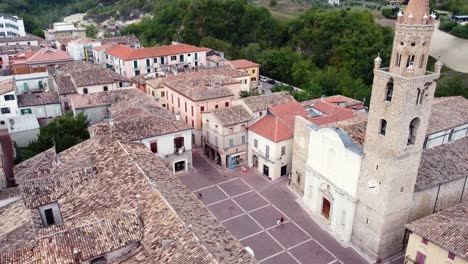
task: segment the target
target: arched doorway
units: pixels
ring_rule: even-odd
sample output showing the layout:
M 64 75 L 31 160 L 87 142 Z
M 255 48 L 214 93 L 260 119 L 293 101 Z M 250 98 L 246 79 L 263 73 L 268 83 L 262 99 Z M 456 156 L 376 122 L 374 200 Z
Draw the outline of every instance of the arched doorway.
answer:
M 329 219 L 330 215 L 331 204 L 329 200 L 327 198 L 323 197 L 322 206 L 322 215 L 327 219 Z
M 254 155 L 253 154 L 252 161 L 252 167 L 257 168 L 258 168 L 258 156 Z

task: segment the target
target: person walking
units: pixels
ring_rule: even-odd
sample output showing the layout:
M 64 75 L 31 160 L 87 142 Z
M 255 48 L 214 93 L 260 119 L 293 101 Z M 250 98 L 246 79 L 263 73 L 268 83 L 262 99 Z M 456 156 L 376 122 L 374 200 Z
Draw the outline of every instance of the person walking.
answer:
M 199 191 L 198 196 L 201 200 L 203 197 L 201 193 Z
M 281 223 L 279 218 L 278 220 L 277 218 L 276 222 L 277 226 L 280 226 Z
M 280 225 L 283 225 L 284 224 L 284 220 L 285 220 L 283 216 L 281 216 L 280 221 Z

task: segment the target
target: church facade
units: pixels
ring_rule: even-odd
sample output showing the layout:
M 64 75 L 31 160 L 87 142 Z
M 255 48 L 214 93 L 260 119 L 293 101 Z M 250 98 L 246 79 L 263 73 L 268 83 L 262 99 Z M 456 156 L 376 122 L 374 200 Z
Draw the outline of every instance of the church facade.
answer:
M 425 0 L 411 0 L 404 14 L 398 13 L 393 48 L 389 68 L 382 68 L 380 56 L 375 60 L 374 79 L 369 113 L 343 122 L 338 122 L 330 127 L 318 127 L 311 123 L 296 118 L 291 186 L 299 193 L 306 208 L 328 222 L 330 229 L 343 241 L 350 242 L 373 260 L 382 259 L 403 250 L 406 236 L 405 224 L 468 199 L 468 165 L 466 165 L 468 142 L 467 134 L 468 126 L 468 101 L 461 97 L 433 99 L 442 64 L 439 60 L 436 64 L 434 73 L 427 71 L 428 55 L 435 17 L 429 14 L 429 2 Z

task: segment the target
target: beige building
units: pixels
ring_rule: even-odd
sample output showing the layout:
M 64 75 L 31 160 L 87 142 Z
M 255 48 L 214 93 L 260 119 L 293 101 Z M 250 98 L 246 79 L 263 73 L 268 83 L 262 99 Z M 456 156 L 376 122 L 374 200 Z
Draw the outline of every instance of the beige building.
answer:
M 209 112 L 202 113 L 202 134 L 204 153 L 210 158 L 223 168 L 228 168 L 233 169 L 247 163 L 247 127 L 252 117 L 243 106 L 238 105 Z
M 275 106 L 268 108 L 267 113 L 248 127 L 248 157 L 250 166 L 256 169 L 261 173 L 270 179 L 275 180 L 290 173 L 292 168 L 292 162 L 293 142 L 295 117 L 300 116 L 306 119 L 309 118 L 308 114 L 298 102 L 291 102 Z
M 239 59 L 241 60 L 234 60 L 229 62 L 232 67 L 238 70 L 244 71 L 246 73 L 250 75 L 251 87 L 253 89 L 255 89 L 259 83 L 260 69 L 260 65 L 254 62 L 243 59 Z
M 468 202 L 464 202 L 456 206 L 446 209 L 440 211 L 410 223 L 406 227 L 410 232 L 404 264 L 468 264 Z
M 193 143 L 200 146 L 202 142 L 202 112 L 214 110 L 232 106 L 232 101 L 240 97 L 240 91 L 249 89 L 250 81 L 247 74 L 238 71 L 229 67 L 219 67 L 217 68 L 210 68 L 193 71 L 165 77 L 161 83 L 164 90 L 166 108 L 175 114 L 180 116 L 181 119 L 194 128 L 193 133 Z M 155 93 L 161 95 L 162 90 L 156 89 Z M 158 87 L 158 85 L 151 85 Z
M 82 28 L 76 28 L 73 23 L 61 22 L 56 22 L 58 23 L 53 23 L 52 27 L 48 29 L 44 30 L 43 30 L 45 38 L 47 41 L 51 41 L 63 39 L 67 39 L 84 38 L 86 37 L 86 29 Z

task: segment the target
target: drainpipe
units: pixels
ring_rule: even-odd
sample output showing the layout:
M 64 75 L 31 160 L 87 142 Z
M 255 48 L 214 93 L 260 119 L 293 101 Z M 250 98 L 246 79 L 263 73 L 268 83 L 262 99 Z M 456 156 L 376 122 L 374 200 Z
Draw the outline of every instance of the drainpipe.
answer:
M 434 204 L 433 213 L 435 213 L 437 203 L 440 190 L 441 183 L 440 185 L 439 183 L 438 189 L 437 196 L 436 194 L 436 199 Z
M 459 203 L 460 202 L 461 203 L 463 198 L 466 185 L 468 177 L 467 175 L 465 178 L 465 179 L 463 187 L 462 192 L 460 199 Z

